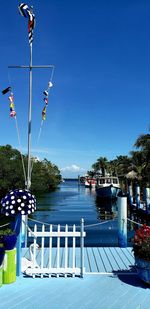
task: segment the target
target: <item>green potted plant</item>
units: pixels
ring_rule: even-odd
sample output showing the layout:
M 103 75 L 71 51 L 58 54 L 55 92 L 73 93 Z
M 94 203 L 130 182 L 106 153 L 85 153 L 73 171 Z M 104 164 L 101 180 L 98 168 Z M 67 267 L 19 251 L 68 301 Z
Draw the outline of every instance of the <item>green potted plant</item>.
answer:
M 145 282 L 150 284 L 150 227 L 145 224 L 140 227 L 140 228 L 136 230 L 134 237 L 133 244 L 133 249 L 135 260 L 135 265 L 137 269 L 139 277 Z
M 0 267 L 2 265 L 4 257 L 5 251 L 3 243 L 0 241 Z
M 2 248 L 2 243 L 4 248 L 6 250 L 10 250 L 14 249 L 15 245 L 16 247 L 17 238 L 16 233 L 10 229 L 8 228 L 4 230 L 0 230 L 0 243 Z

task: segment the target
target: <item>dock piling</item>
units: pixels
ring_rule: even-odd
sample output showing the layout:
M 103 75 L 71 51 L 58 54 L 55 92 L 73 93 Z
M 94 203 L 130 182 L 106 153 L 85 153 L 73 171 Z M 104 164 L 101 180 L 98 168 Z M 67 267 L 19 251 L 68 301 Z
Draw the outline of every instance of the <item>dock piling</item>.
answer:
M 118 243 L 119 247 L 127 247 L 127 197 L 119 197 L 117 198 L 118 212 Z

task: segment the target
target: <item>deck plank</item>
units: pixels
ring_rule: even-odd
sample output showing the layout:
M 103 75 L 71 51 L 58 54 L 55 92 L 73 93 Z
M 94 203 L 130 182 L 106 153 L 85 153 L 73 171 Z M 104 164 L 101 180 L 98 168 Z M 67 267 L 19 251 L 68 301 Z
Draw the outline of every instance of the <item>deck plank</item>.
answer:
M 99 272 L 105 272 L 105 268 L 104 263 L 101 256 L 99 251 L 97 247 L 94 247 L 93 250 L 95 257 L 97 265 L 98 271 Z
M 100 247 L 96 248 L 85 248 L 85 263 L 87 274 L 85 274 L 83 280 L 77 277 L 73 278 L 40 278 L 36 277 L 35 279 L 28 277 L 21 276 L 17 278 L 16 282 L 8 285 L 4 284 L 0 289 L 0 309 L 30 309 L 28 308 L 39 309 L 43 308 L 46 309 L 52 308 L 53 309 L 76 309 L 74 308 L 83 309 L 117 309 L 132 309 L 134 308 L 149 309 L 150 288 L 141 281 L 136 274 L 129 272 L 130 266 L 134 260 L 131 252 L 131 248 L 119 248 L 113 247 L 107 248 Z M 80 259 L 80 248 L 77 248 L 76 261 L 78 263 Z M 53 249 L 53 264 L 55 264 L 56 256 L 56 248 Z M 30 252 L 26 248 L 22 250 L 22 254 L 27 256 Z M 45 251 L 45 262 L 48 262 L 48 248 Z M 61 260 L 63 266 L 63 249 L 61 249 Z M 68 258 L 72 258 L 70 254 Z
M 122 271 L 127 272 L 131 271 L 135 271 L 134 264 L 134 258 L 132 252 L 131 253 L 132 248 L 105 247 L 85 247 L 84 250 L 84 264 L 86 273 L 109 273 Z M 56 267 L 57 261 L 57 248 L 52 248 L 52 267 Z M 65 249 L 61 247 L 60 250 L 60 267 L 64 267 Z M 76 250 L 76 254 L 75 259 L 76 267 L 80 267 L 80 249 L 79 246 Z M 49 249 L 45 247 L 44 256 L 44 267 L 48 266 L 49 253 Z M 72 248 L 68 247 L 68 263 L 69 267 L 72 267 Z M 29 249 L 24 248 L 22 251 L 22 255 L 29 258 Z M 37 254 L 36 259 L 38 264 L 40 264 L 41 251 L 37 249 Z

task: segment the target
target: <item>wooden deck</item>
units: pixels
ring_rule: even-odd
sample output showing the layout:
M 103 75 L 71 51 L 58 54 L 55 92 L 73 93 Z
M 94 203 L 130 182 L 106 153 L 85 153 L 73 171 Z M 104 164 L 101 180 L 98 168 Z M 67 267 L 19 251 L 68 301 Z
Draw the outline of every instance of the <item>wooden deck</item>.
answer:
M 40 308 L 49 309 L 77 309 L 129 309 L 149 309 L 150 295 L 150 287 L 142 283 L 132 267 L 134 264 L 134 260 L 132 255 L 131 248 L 122 248 L 111 247 L 107 248 L 85 248 L 85 262 L 86 272 L 83 279 L 77 277 L 73 278 L 68 277 L 68 278 L 61 277 L 57 278 L 33 278 L 22 275 L 17 278 L 16 282 L 0 287 L 0 309 L 42 309 Z M 29 252 L 28 249 L 24 249 L 22 254 L 28 256 Z M 78 251 L 77 249 L 76 261 L 78 264 Z M 46 262 L 47 250 L 45 250 L 45 264 Z M 37 255 L 37 260 L 40 256 L 40 249 Z M 71 250 L 69 250 L 69 260 L 71 257 Z M 55 249 L 54 251 L 54 265 L 55 263 Z M 62 261 L 63 259 L 63 249 L 62 251 Z
M 85 274 L 112 274 L 116 272 L 118 273 L 136 273 L 134 266 L 134 258 L 132 252 L 132 248 L 106 247 L 85 247 L 84 250 L 84 258 Z M 52 267 L 56 267 L 57 256 L 56 255 L 56 248 L 53 248 L 52 255 Z M 48 256 L 49 249 L 45 247 L 44 256 L 44 267 L 47 267 L 48 263 Z M 80 267 L 80 248 L 76 248 L 76 266 Z M 60 255 L 60 267 L 62 267 L 64 260 L 64 248 L 61 248 Z M 69 248 L 68 261 L 68 265 L 72 260 L 72 248 Z M 23 256 L 29 258 L 29 248 L 25 248 L 23 251 Z M 40 254 L 41 254 L 40 250 L 37 250 L 37 264 L 40 260 Z

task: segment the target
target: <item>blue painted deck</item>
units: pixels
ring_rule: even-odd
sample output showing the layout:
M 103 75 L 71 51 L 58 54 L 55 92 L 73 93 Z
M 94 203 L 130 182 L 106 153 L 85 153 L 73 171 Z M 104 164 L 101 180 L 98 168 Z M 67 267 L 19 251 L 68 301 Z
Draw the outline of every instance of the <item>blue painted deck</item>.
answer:
M 85 247 L 84 250 L 84 263 L 86 274 L 105 274 L 117 272 L 118 273 L 126 272 L 128 273 L 130 272 L 135 273 L 136 271 L 134 268 L 134 258 L 132 252 L 132 247 L 127 248 L 111 247 Z M 52 267 L 56 267 L 57 257 L 56 251 L 57 249 L 53 247 L 52 254 Z M 48 259 L 49 249 L 45 247 L 44 252 L 44 267 L 47 267 L 48 263 Z M 80 249 L 79 246 L 76 250 L 76 266 L 80 268 Z M 63 267 L 64 259 L 64 248 L 61 248 L 60 255 L 60 267 Z M 72 248 L 68 248 L 69 252 L 68 253 L 68 257 L 69 267 L 71 267 L 72 259 Z M 22 254 L 24 256 L 29 259 L 29 249 L 24 247 Z M 36 261 L 40 265 L 41 250 L 37 250 Z
M 150 290 L 149 286 L 143 284 L 137 276 L 134 268 L 132 269 L 134 263 L 134 259 L 132 255 L 131 248 L 112 248 L 85 248 L 85 261 L 86 273 L 83 279 L 77 277 L 75 278 L 66 278 L 62 277 L 58 278 L 31 278 L 22 276 L 18 277 L 15 283 L 7 285 L 3 285 L 0 289 L 0 309 L 16 309 L 35 308 L 39 309 L 43 308 L 48 309 L 67 309 L 71 308 L 86 309 L 91 309 L 95 308 L 102 309 L 118 309 L 148 309 L 150 306 Z M 28 254 L 26 248 L 22 254 Z

